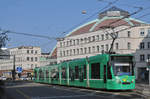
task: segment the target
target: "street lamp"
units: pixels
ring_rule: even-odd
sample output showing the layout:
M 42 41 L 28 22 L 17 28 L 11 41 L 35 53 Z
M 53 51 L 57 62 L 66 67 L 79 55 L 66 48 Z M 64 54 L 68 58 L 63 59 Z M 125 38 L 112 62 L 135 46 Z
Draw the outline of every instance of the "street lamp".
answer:
M 149 71 L 149 87 L 150 85 L 150 59 L 148 59 L 146 60 L 147 66 L 146 70 Z

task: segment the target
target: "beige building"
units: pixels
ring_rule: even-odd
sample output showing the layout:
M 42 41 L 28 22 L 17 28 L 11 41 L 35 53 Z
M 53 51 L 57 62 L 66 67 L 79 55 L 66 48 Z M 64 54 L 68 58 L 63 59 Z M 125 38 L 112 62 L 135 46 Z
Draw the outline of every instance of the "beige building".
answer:
M 22 46 L 20 47 L 12 48 L 8 49 L 10 54 L 10 58 L 8 59 L 0 59 L 0 70 L 12 70 L 13 68 L 14 63 L 15 65 L 16 69 L 17 67 L 21 67 L 25 70 L 32 69 L 35 67 L 39 67 L 40 65 L 40 61 L 41 49 L 40 47 L 30 46 Z
M 20 66 L 21 67 L 24 69 L 33 69 L 35 67 L 39 67 L 40 65 L 40 61 L 41 49 L 40 47 L 32 46 L 20 46 L 22 47 L 18 47 L 9 49 L 11 57 L 12 56 L 16 55 L 15 56 L 15 66 L 18 67 Z
M 124 17 L 129 15 L 129 13 L 118 8 L 114 7 L 111 8 L 99 14 L 99 18 L 83 25 L 78 27 L 68 34 L 65 38 L 58 41 L 57 44 L 57 62 L 59 63 L 65 61 L 79 58 L 83 58 L 87 56 L 92 56 L 97 54 L 101 54 L 103 52 L 109 51 L 111 45 L 112 39 L 113 38 L 109 35 L 113 33 L 114 33 L 118 36 L 114 43 L 113 49 L 116 53 L 125 54 L 129 53 L 134 54 L 136 63 L 136 69 L 135 67 L 136 74 L 136 78 L 140 79 L 142 74 L 144 73 L 146 77 L 147 76 L 148 76 L 146 69 L 147 66 L 145 61 L 150 58 L 150 25 L 137 19 L 136 19 L 129 17 Z

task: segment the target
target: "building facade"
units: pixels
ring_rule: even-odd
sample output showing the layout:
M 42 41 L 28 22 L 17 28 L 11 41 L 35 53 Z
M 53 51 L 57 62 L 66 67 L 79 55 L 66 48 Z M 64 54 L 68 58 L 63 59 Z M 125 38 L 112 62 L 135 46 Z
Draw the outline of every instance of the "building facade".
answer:
M 9 74 L 11 75 L 13 69 L 15 66 L 15 70 L 18 67 L 22 67 L 22 69 L 24 72 L 25 74 L 27 70 L 31 70 L 35 68 L 35 67 L 39 67 L 40 65 L 41 47 L 40 49 L 40 47 L 30 46 L 23 46 L 19 47 L 7 49 L 9 53 L 9 55 L 6 55 L 6 54 L 2 56 L 9 56 L 9 59 L 8 57 L 6 58 L 3 57 L 3 58 L 0 59 L 0 75 Z
M 84 58 L 87 56 L 94 56 L 94 55 L 103 53 L 108 52 L 111 46 L 112 40 L 112 36 L 117 36 L 117 38 L 114 43 L 113 50 L 114 51 L 119 54 L 134 54 L 136 63 L 135 72 L 136 70 L 136 78 L 142 79 L 141 78 L 141 74 L 145 73 L 145 77 L 148 74 L 146 70 L 147 66 L 146 63 L 146 59 L 150 59 L 150 25 L 137 19 L 136 19 L 129 17 L 125 17 L 131 15 L 127 12 L 115 7 L 112 7 L 112 8 L 105 11 L 101 13 L 100 14 L 98 19 L 94 20 L 83 25 L 78 27 L 68 34 L 65 38 L 58 40 L 57 45 L 57 62 L 59 63 L 64 61 L 71 60 L 79 58 Z
M 15 66 L 18 67 L 22 67 L 24 69 L 32 69 L 36 67 L 39 67 L 40 65 L 40 61 L 41 49 L 40 47 L 32 46 L 20 46 L 22 47 L 18 47 L 9 49 L 10 53 L 11 56 L 15 56 Z

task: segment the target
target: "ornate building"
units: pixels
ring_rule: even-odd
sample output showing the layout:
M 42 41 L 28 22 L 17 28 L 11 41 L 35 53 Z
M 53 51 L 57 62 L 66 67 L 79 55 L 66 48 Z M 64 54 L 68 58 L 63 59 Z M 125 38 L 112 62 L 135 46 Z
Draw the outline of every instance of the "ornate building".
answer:
M 105 52 L 106 52 L 110 49 L 111 45 L 113 39 L 111 34 L 116 34 L 114 35 L 118 37 L 117 38 L 114 43 L 113 50 L 114 51 L 119 54 L 127 54 L 129 53 L 134 54 L 136 63 L 135 72 L 136 70 L 136 78 L 141 78 L 141 74 L 146 71 L 146 64 L 145 60 L 150 58 L 150 50 L 149 52 L 150 46 L 150 25 L 144 22 L 137 19 L 131 18 L 129 12 L 120 9 L 115 7 L 113 7 L 99 14 L 99 18 L 92 21 L 91 21 L 80 26 L 76 28 L 72 31 L 64 38 L 60 40 L 58 40 L 57 45 L 57 51 L 55 48 L 55 53 L 57 52 L 57 61 L 59 63 L 64 61 L 71 60 L 79 58 L 84 58 L 87 56 L 91 56 Z

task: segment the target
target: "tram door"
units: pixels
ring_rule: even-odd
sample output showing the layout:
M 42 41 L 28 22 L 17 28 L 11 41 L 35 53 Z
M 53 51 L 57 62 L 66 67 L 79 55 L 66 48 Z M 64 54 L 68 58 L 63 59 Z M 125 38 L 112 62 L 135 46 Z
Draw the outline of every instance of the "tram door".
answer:
M 104 80 L 104 83 L 106 83 L 106 65 L 104 65 L 104 78 L 103 76 Z

